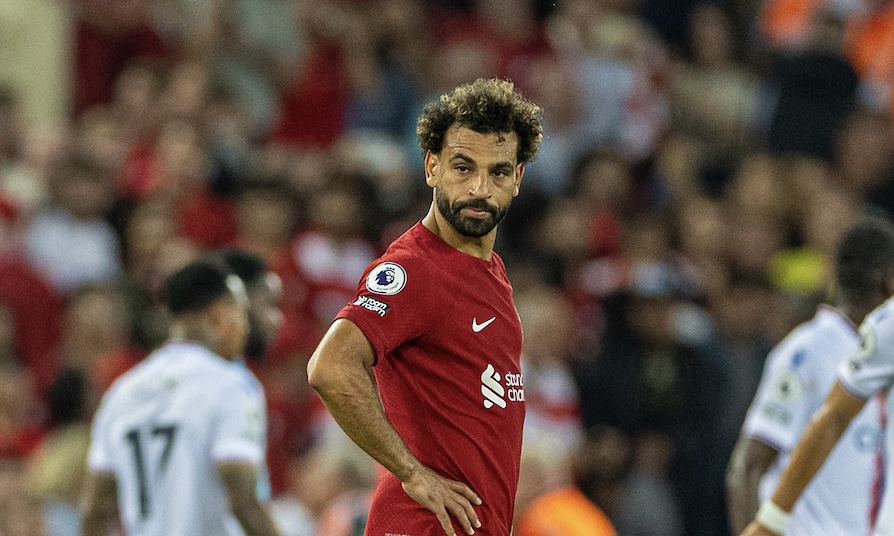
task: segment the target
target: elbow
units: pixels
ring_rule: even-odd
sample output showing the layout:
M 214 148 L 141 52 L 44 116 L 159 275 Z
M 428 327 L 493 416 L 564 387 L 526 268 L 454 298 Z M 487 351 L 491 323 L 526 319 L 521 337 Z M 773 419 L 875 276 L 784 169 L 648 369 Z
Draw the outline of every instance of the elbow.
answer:
M 332 384 L 333 378 L 331 367 L 326 366 L 322 359 L 319 350 L 312 355 L 307 365 L 307 374 L 309 386 L 319 393 L 326 390 L 327 387 Z
M 740 440 L 732 454 L 725 475 L 725 487 L 727 499 L 734 503 L 745 494 L 757 489 L 760 480 L 766 472 L 775 456 L 771 456 L 770 452 L 762 449 L 758 449 L 758 445 L 751 440 Z

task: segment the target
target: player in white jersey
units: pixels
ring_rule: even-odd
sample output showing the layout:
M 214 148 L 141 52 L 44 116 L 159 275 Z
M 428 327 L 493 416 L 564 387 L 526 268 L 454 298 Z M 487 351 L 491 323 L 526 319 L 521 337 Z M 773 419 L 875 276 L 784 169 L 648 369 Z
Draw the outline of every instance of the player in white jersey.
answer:
M 790 454 L 814 413 L 821 405 L 836 380 L 839 361 L 858 347 L 859 338 L 856 326 L 863 319 L 846 316 L 847 311 L 821 305 L 813 319 L 795 329 L 768 356 L 760 386 L 747 415 L 727 473 L 727 491 L 729 515 L 734 531 L 739 533 L 753 517 L 760 503 L 769 498 L 789 460 Z M 869 534 L 874 484 L 881 475 L 876 471 L 881 450 L 878 404 L 871 399 L 846 432 L 847 439 L 839 444 L 794 509 L 787 536 Z
M 866 405 L 877 393 L 886 394 L 894 380 L 894 302 L 890 298 L 894 293 L 894 230 L 888 222 L 869 220 L 847 234 L 838 251 L 839 284 L 862 288 L 866 304 L 872 298 L 883 303 L 866 317 L 860 328 L 860 344 L 847 356 L 843 356 L 838 369 L 838 378 L 793 451 L 790 461 L 771 497 L 761 505 L 753 522 L 742 532 L 742 536 L 765 536 L 787 534 L 797 521 L 791 514 L 805 490 L 809 493 L 813 490 L 812 480 L 830 456 L 835 457 L 836 445 Z M 884 492 L 875 527 L 861 533 L 858 527 L 845 527 L 841 533 L 821 526 L 809 534 L 894 535 L 894 495 Z M 836 502 L 849 503 L 847 481 L 858 476 L 844 472 L 834 492 Z M 884 429 L 887 425 L 887 414 L 890 410 L 890 396 L 879 405 L 880 424 Z M 891 435 L 886 433 L 886 456 L 892 455 Z M 890 464 L 885 464 L 885 482 L 893 477 Z M 878 482 L 878 491 L 884 489 L 884 482 Z M 854 506 L 864 512 L 866 507 Z
M 264 458 L 264 398 L 257 384 L 231 361 L 243 355 L 248 329 L 248 300 L 242 281 L 219 263 L 198 260 L 172 275 L 165 284 L 165 300 L 171 315 L 170 340 L 114 383 L 104 397 L 93 423 L 88 461 L 89 469 L 82 535 L 105 536 L 119 507 L 127 536 L 235 536 L 244 533 L 250 536 L 278 535 L 276 529 L 256 496 L 257 475 Z

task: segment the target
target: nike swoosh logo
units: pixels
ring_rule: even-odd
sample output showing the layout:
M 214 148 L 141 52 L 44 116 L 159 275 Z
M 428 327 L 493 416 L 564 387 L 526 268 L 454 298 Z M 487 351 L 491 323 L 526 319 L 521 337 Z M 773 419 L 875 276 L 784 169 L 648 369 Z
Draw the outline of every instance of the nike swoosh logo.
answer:
M 480 324 L 477 323 L 477 318 L 473 318 L 472 327 L 473 332 L 477 333 L 481 331 L 489 325 L 496 319 L 493 316 L 492 318 Z

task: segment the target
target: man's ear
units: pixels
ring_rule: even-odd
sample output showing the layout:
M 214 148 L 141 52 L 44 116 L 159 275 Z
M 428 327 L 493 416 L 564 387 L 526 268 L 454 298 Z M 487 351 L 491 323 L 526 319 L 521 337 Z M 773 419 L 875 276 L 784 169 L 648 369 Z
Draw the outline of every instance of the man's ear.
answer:
M 424 159 L 424 163 L 426 178 L 426 184 L 434 189 L 437 183 L 437 174 L 439 170 L 440 161 L 439 156 L 431 151 L 426 151 Z
M 517 164 L 515 171 L 515 184 L 514 188 L 513 197 L 517 196 L 520 190 L 520 186 L 525 170 L 524 164 Z

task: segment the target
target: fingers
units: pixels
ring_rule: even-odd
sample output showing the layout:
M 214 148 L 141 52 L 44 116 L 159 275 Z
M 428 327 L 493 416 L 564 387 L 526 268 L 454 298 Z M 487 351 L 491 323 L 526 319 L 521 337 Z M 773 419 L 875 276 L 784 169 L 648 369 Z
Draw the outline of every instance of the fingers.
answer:
M 460 482 L 447 479 L 429 471 L 422 473 L 412 482 L 403 482 L 403 488 L 408 495 L 435 514 L 446 534 L 452 536 L 456 534 L 451 518 L 455 518 L 456 522 L 468 536 L 474 535 L 476 529 L 482 526 L 479 518 L 472 505 L 479 505 L 483 503 L 480 497 L 466 485 Z
M 452 523 L 448 514 L 446 510 L 442 508 L 435 512 L 436 516 L 446 534 L 449 536 L 455 536 L 455 531 L 453 528 Z
M 463 496 L 471 502 L 476 505 L 480 505 L 483 503 L 478 495 L 465 484 L 461 482 L 450 480 L 448 480 L 448 484 L 451 489 L 456 492 Z
M 445 506 L 460 524 L 466 534 L 470 535 L 474 534 L 474 529 L 481 526 L 480 522 L 471 504 L 463 497 L 458 497 L 451 503 Z

